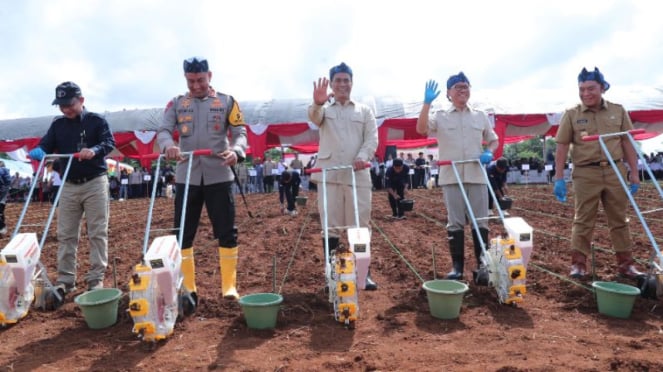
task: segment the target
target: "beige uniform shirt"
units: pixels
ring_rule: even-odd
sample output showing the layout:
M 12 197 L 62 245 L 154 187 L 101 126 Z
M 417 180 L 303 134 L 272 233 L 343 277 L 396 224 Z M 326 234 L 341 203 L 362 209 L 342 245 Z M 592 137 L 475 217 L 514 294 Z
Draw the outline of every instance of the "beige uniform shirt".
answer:
M 597 112 L 593 112 L 583 105 L 579 104 L 572 108 L 565 111 L 556 135 L 556 142 L 570 145 L 572 161 L 576 166 L 580 166 L 601 161 L 606 161 L 607 157 L 600 147 L 599 141 L 583 141 L 582 137 L 589 135 L 597 135 L 627 131 L 633 129 L 633 125 L 627 112 L 622 105 L 616 104 L 603 100 L 601 109 Z M 604 142 L 613 160 L 621 160 L 624 156 L 621 144 L 621 137 L 604 137 Z
M 314 123 L 318 124 L 320 129 L 320 140 L 316 167 L 323 168 L 352 165 L 355 159 L 359 158 L 367 162 L 374 156 L 378 143 L 378 134 L 375 116 L 369 107 L 363 104 L 350 100 L 345 105 L 335 102 L 328 106 L 320 106 L 313 104 L 309 107 L 308 112 L 309 119 Z M 327 172 L 327 183 L 351 184 L 351 172 L 339 171 Z M 372 187 L 369 168 L 356 172 L 357 187 Z M 323 179 L 321 173 L 313 173 L 312 179 L 319 182 Z
M 436 137 L 438 144 L 438 160 L 471 160 L 478 159 L 484 150 L 482 142 L 488 143 L 497 140 L 498 136 L 493 129 L 487 115 L 482 111 L 476 110 L 469 107 L 465 110 L 461 111 L 452 106 L 449 110 L 438 111 L 429 117 L 428 126 L 428 135 Z M 456 165 L 463 183 L 487 184 L 478 162 Z M 454 174 L 452 165 L 439 167 L 439 185 L 457 184 L 458 182 Z

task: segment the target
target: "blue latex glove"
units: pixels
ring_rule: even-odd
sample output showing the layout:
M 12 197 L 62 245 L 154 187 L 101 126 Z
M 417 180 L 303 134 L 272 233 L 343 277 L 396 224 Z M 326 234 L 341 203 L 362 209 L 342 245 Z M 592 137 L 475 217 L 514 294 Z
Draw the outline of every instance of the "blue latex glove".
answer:
M 487 149 L 481 154 L 479 159 L 482 165 L 483 164 L 489 164 L 493 159 L 493 153 L 489 150 Z
M 30 158 L 37 161 L 41 161 L 44 157 L 47 154 L 39 147 L 35 147 L 37 148 L 32 149 L 29 153 Z
M 564 180 L 563 179 L 559 179 L 555 181 L 554 188 L 554 194 L 559 202 L 566 202 L 566 192 L 567 194 L 566 184 Z
M 440 92 L 440 90 L 438 90 L 438 83 L 434 80 L 429 80 L 426 84 L 424 103 L 426 104 L 430 104 L 439 96 Z
M 630 185 L 630 191 L 631 195 L 635 195 L 636 193 L 639 189 L 639 184 L 635 183 L 634 183 Z

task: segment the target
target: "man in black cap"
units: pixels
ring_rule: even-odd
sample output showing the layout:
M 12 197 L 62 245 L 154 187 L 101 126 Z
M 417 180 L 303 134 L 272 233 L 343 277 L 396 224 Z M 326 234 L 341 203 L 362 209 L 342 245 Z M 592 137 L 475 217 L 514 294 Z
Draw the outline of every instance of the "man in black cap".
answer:
M 57 235 L 59 243 L 58 256 L 58 276 L 56 282 L 56 289 L 60 295 L 47 298 L 47 307 L 53 309 L 62 304 L 65 294 L 75 289 L 77 271 L 76 254 L 79 243 L 79 231 L 82 217 L 85 216 L 90 245 L 90 267 L 85 277 L 88 290 L 102 288 L 108 260 L 108 218 L 109 188 L 105 158 L 114 148 L 115 142 L 109 124 L 102 115 L 87 111 L 84 105 L 85 100 L 78 85 L 72 82 L 64 82 L 56 87 L 55 98 L 51 104 L 58 105 L 63 115 L 55 118 L 37 147 L 30 151 L 30 157 L 35 160 L 41 160 L 44 156 L 57 150 L 61 154 L 78 154 L 77 158 L 72 162 L 60 196 L 57 226 Z M 65 169 L 67 159 L 62 158 L 60 168 Z
M 212 73 L 205 58 L 194 57 L 184 60 L 183 67 L 188 92 L 172 99 L 167 105 L 157 136 L 158 144 L 168 159 L 179 160 L 176 169 L 175 217 L 174 226 L 179 229 L 184 205 L 185 188 L 189 187 L 182 243 L 182 262 L 183 286 L 188 294 L 188 301 L 184 302 L 184 314 L 191 314 L 197 306 L 197 295 L 193 244 L 204 204 L 213 227 L 214 236 L 218 238 L 218 250 L 221 279 L 221 295 L 228 299 L 239 299 L 236 287 L 236 276 L 238 259 L 237 230 L 235 226 L 235 209 L 232 188 L 234 177 L 231 167 L 244 159 L 247 145 L 247 135 L 244 119 L 238 103 L 232 96 L 215 91 L 210 84 Z M 212 156 L 196 156 L 193 160 L 189 184 L 185 184 L 187 166 L 180 153 L 193 151 L 198 149 L 212 149 Z M 179 132 L 179 141 L 175 142 L 175 131 Z
M 399 219 L 405 219 L 403 207 L 398 203 L 405 198 L 405 187 L 409 182 L 409 167 L 403 163 L 403 159 L 397 157 L 393 162 L 392 166 L 387 169 L 385 176 L 385 182 L 388 193 L 388 198 L 392 213 L 392 218 Z

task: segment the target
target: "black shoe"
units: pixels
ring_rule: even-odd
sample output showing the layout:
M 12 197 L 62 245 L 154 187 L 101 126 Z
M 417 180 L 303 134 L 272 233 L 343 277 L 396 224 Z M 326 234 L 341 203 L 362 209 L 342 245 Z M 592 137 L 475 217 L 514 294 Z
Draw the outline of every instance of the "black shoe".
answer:
M 446 275 L 446 279 L 451 280 L 462 280 L 463 278 L 462 273 L 455 271 L 451 271 Z
M 188 292 L 190 293 L 185 293 L 180 296 L 180 302 L 183 316 L 188 316 L 192 314 L 196 311 L 198 300 L 196 292 Z
M 67 291 L 66 286 L 62 284 L 58 284 L 47 291 L 47 292 L 44 298 L 44 309 L 47 311 L 52 311 L 56 310 L 64 304 L 65 300 L 65 296 Z
M 370 291 L 376 290 L 378 289 L 378 285 L 371 279 L 370 275 L 366 277 L 365 290 L 372 290 Z

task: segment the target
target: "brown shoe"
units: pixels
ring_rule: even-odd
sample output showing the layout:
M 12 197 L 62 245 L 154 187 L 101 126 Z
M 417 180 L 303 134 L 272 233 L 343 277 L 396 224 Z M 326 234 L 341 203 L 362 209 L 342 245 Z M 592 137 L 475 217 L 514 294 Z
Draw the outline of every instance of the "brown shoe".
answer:
M 576 279 L 580 279 L 587 275 L 586 264 L 586 256 L 578 251 L 573 249 L 572 258 L 572 264 L 569 276 Z
M 633 279 L 646 275 L 635 268 L 634 263 L 631 252 L 616 252 L 616 257 L 618 265 L 618 271 L 619 275 L 623 277 Z
M 585 264 L 582 264 L 578 263 L 576 264 L 572 264 L 570 274 L 569 274 L 571 278 L 577 279 L 581 279 L 587 275 L 586 268 Z

